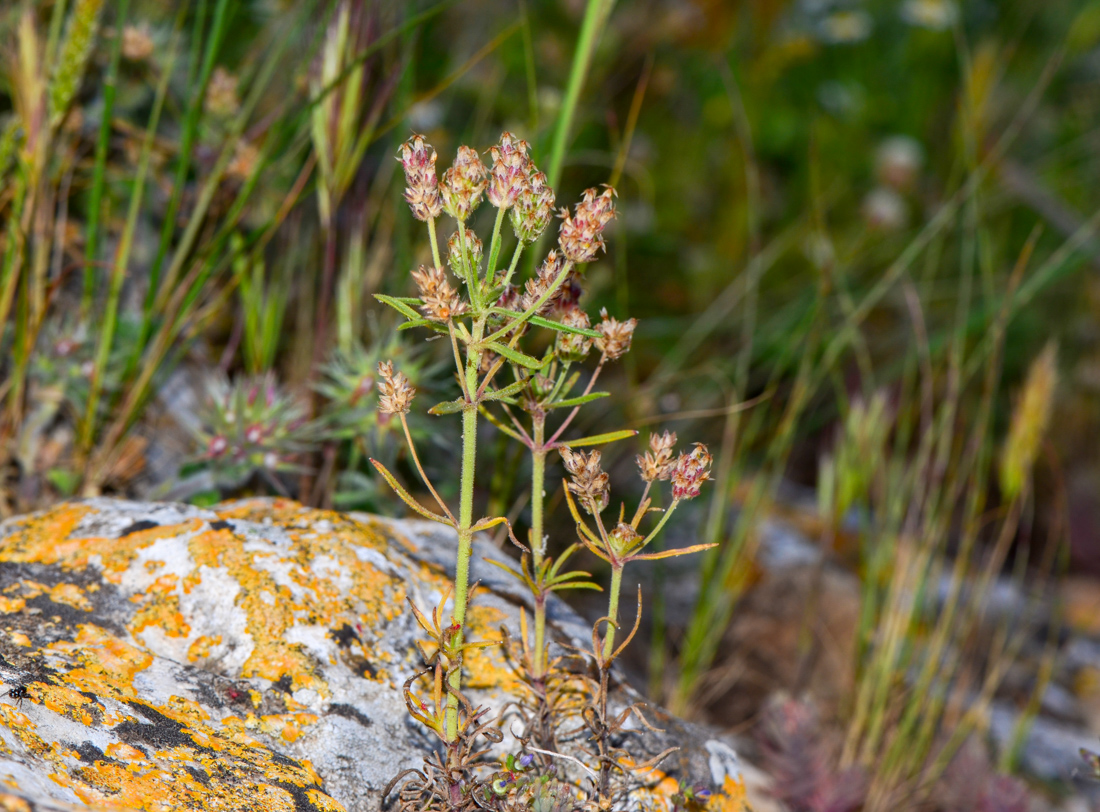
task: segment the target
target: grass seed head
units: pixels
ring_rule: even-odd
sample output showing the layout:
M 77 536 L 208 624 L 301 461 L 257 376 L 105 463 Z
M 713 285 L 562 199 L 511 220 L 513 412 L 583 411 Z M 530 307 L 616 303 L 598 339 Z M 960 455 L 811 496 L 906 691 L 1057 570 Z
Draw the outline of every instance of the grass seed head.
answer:
M 666 431 L 661 434 L 651 434 L 649 440 L 650 451 L 636 457 L 642 480 L 648 483 L 655 480 L 666 481 L 671 478 L 675 467 L 675 460 L 673 456 L 673 450 L 677 438 L 674 432 Z
M 601 469 L 601 453 L 596 450 L 590 452 L 574 451 L 567 447 L 563 447 L 560 452 L 566 468 L 572 477 L 568 488 L 579 497 L 585 509 L 591 514 L 599 513 L 609 504 L 610 476 Z
M 611 360 L 616 360 L 629 351 L 633 335 L 637 325 L 637 320 L 633 318 L 620 322 L 608 315 L 606 308 L 601 310 L 601 323 L 594 328 L 601 333 L 601 337 L 595 340 L 595 346 Z
M 677 500 L 686 499 L 692 499 L 700 495 L 702 483 L 710 479 L 710 471 L 712 463 L 712 458 L 706 446 L 697 442 L 690 453 L 682 452 L 677 459 L 672 475 L 673 491 L 673 498 Z
M 430 319 L 446 322 L 466 311 L 466 304 L 458 293 L 451 285 L 443 268 L 423 266 L 411 273 L 417 285 L 422 302 L 421 311 Z
M 581 334 L 561 332 L 557 334 L 556 351 L 561 360 L 576 362 L 582 361 L 591 351 L 593 339 Z M 588 315 L 578 307 L 573 307 L 566 310 L 560 318 L 561 323 L 567 326 L 576 328 L 587 329 L 591 326 Z
M 511 208 L 528 186 L 528 167 L 529 161 L 527 155 L 528 145 L 526 141 L 517 139 L 507 131 L 502 134 L 500 144 L 489 149 L 493 162 L 487 195 L 491 205 L 501 209 Z
M 544 173 L 540 172 L 531 164 L 530 169 L 524 189 L 519 195 L 511 212 L 512 221 L 517 239 L 526 244 L 531 244 L 537 240 L 549 224 L 554 212 L 555 196 Z

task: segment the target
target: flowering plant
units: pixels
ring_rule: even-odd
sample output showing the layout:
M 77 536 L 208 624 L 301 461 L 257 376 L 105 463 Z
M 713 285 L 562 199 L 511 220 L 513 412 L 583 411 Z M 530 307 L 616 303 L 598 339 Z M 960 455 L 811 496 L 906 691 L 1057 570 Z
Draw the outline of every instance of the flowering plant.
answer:
M 398 329 L 425 328 L 449 340 L 461 394 L 427 410 L 434 415 L 462 414 L 462 462 L 457 515 L 424 472 L 406 419 L 416 392 L 406 376 L 389 361 L 378 364 L 379 410 L 400 420 L 413 464 L 439 509 L 429 509 L 415 500 L 379 461 L 371 461 L 405 504 L 421 516 L 454 528 L 459 538 L 450 622 L 442 600 L 429 616 L 414 606 L 415 617 L 433 642 L 422 650 L 426 667 L 405 686 L 409 713 L 438 734 L 447 756 L 428 763 L 400 792 L 407 807 L 456 809 L 514 802 L 520 785 L 530 802 L 547 795 L 530 789 L 546 782 L 476 778 L 477 736 L 499 741 L 500 733 L 467 703 L 461 691 L 463 657 L 470 648 L 497 644 L 466 640 L 466 613 L 470 602 L 469 565 L 474 533 L 503 524 L 522 555 L 518 566 L 492 561 L 520 579 L 533 592 L 534 636 L 522 617 L 520 670 L 535 699 L 523 741 L 550 766 L 555 753 L 554 676 L 546 633 L 546 605 L 550 592 L 575 588 L 600 588 L 587 572 L 562 570 L 567 559 L 583 546 L 612 567 L 608 614 L 594 629 L 592 658 L 598 670 L 582 715 L 595 743 L 590 753 L 597 761 L 590 797 L 610 804 L 612 771 L 624 769 L 611 741 L 633 709 L 615 719 L 607 711 L 607 673 L 627 640 L 614 647 L 622 572 L 628 562 L 686 554 L 706 545 L 655 553 L 644 552 L 682 500 L 694 498 L 709 475 L 711 459 L 704 445 L 675 457 L 673 433 L 654 436 L 639 465 L 646 489 L 630 523 L 623 521 L 624 508 L 610 532 L 601 518 L 610 501 L 610 477 L 602 470 L 600 450 L 578 451 L 636 435 L 632 429 L 570 439 L 564 435 L 582 406 L 609 393 L 592 391 L 606 363 L 621 358 L 630 348 L 637 321 L 612 318 L 604 309 L 596 326 L 580 306 L 584 266 L 604 251 L 604 230 L 616 215 L 614 189 L 588 189 L 573 209 L 561 208 L 558 243 L 521 287 L 515 277 L 520 258 L 548 228 L 554 214 L 555 194 L 529 156 L 528 144 L 506 132 L 490 152 L 492 167 L 486 167 L 475 150 L 461 146 L 451 167 L 438 179 L 435 150 L 418 134 L 403 145 L 400 156 L 406 180 L 405 198 L 416 218 L 427 224 L 433 263 L 412 271 L 418 297 L 376 296 L 407 319 Z M 526 545 L 516 538 L 504 516 L 474 519 L 473 502 L 479 418 L 483 416 L 503 433 L 528 447 L 532 459 L 530 536 Z M 579 538 L 555 559 L 548 555 L 544 510 L 546 462 L 557 451 L 571 477 L 566 490 Z M 654 509 L 650 493 L 654 481 L 672 481 L 672 502 L 653 529 L 643 535 L 640 524 Z M 488 248 L 465 224 L 485 198 L 497 211 Z M 532 327 L 552 331 L 556 338 L 538 352 L 525 339 Z M 455 232 L 445 241 L 446 265 L 436 228 L 444 213 L 455 222 Z M 579 365 L 595 348 L 600 358 L 582 389 Z M 516 239 L 509 262 L 503 262 L 506 218 Z M 412 690 L 418 679 L 431 681 L 431 703 Z M 566 415 L 551 431 L 547 421 L 556 410 Z M 580 509 L 591 515 L 594 527 L 581 518 Z

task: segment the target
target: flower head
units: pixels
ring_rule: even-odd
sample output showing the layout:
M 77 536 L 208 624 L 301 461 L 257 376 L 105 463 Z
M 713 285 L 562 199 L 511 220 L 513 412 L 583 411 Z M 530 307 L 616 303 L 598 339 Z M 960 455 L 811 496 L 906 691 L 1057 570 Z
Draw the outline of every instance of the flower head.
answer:
M 613 552 L 617 555 L 624 555 L 630 553 L 633 548 L 642 540 L 642 536 L 638 533 L 632 525 L 626 523 L 620 522 L 609 534 L 610 545 Z
M 415 391 L 404 374 L 400 372 L 395 372 L 392 361 L 379 362 L 378 371 L 380 378 L 377 385 L 380 393 L 379 398 L 379 411 L 385 414 L 403 414 L 409 411 Z
M 692 499 L 700 495 L 702 483 L 710 479 L 710 470 L 712 462 L 712 458 L 704 444 L 696 443 L 690 453 L 682 452 L 677 459 L 671 477 L 673 485 L 673 496 L 674 500 L 687 499 Z
M 450 269 L 461 280 L 465 280 L 466 274 L 462 264 L 462 246 L 460 233 L 457 229 L 449 239 L 447 259 Z M 483 256 L 483 246 L 482 242 L 473 231 L 460 224 L 459 228 L 464 230 L 465 244 L 474 272 L 479 271 Z
M 498 208 L 507 209 L 514 205 L 518 197 L 528 187 L 528 167 L 529 161 L 527 155 L 528 145 L 526 141 L 518 140 L 510 132 L 503 132 L 499 146 L 490 147 L 490 153 L 493 160 L 487 196 L 491 204 Z
M 535 242 L 547 227 L 554 213 L 555 194 L 549 185 L 545 174 L 536 170 L 533 164 L 529 164 L 529 171 L 524 188 L 518 196 L 511 211 L 512 222 L 517 238 L 522 242 L 528 244 Z
M 403 167 L 406 179 L 405 198 L 417 219 L 424 221 L 438 217 L 443 208 L 435 167 L 437 155 L 434 149 L 424 139 L 423 135 L 414 135 L 401 148 L 400 160 Z
M 551 289 L 555 281 L 565 268 L 565 263 L 560 254 L 552 249 L 538 268 L 535 277 L 526 281 L 525 290 L 520 300 L 520 307 L 525 311 L 531 307 Z M 558 290 L 545 301 L 538 311 L 538 315 L 545 315 L 552 311 L 556 300 L 561 290 L 561 285 Z
M 575 263 L 589 262 L 605 247 L 602 233 L 607 224 L 616 216 L 614 202 L 615 192 L 613 188 L 608 187 L 599 195 L 594 187 L 585 191 L 580 202 L 576 205 L 572 216 L 567 208 L 563 208 L 559 214 L 562 220 L 559 237 L 559 244 L 565 257 Z
M 444 173 L 441 184 L 443 210 L 460 222 L 464 222 L 480 203 L 488 181 L 487 176 L 488 172 L 475 150 L 467 146 L 460 146 L 452 166 Z
M 665 481 L 671 477 L 675 466 L 673 451 L 677 438 L 674 432 L 666 431 L 662 434 L 651 434 L 649 438 L 650 451 L 636 457 L 643 481 L 650 482 L 656 480 Z
M 574 362 L 583 360 L 591 350 L 593 339 L 582 334 L 558 332 L 556 343 L 556 351 L 559 357 L 563 360 Z M 561 323 L 569 327 L 585 329 L 590 328 L 590 321 L 588 315 L 578 307 L 574 307 L 565 311 L 560 318 Z
M 616 360 L 629 351 L 634 331 L 637 325 L 637 320 L 632 318 L 620 323 L 617 319 L 610 318 L 605 307 L 601 311 L 601 323 L 594 328 L 602 335 L 595 342 L 596 347 L 611 360 Z
M 602 470 L 600 465 L 601 453 L 595 450 L 590 452 L 574 451 L 567 447 L 563 447 L 560 452 L 566 468 L 573 480 L 568 485 L 569 489 L 579 497 L 585 509 L 592 514 L 600 513 L 608 505 L 610 484 L 608 474 Z
M 447 321 L 465 312 L 466 304 L 448 280 L 442 267 L 423 266 L 411 273 L 417 285 L 422 303 L 421 310 L 430 320 Z

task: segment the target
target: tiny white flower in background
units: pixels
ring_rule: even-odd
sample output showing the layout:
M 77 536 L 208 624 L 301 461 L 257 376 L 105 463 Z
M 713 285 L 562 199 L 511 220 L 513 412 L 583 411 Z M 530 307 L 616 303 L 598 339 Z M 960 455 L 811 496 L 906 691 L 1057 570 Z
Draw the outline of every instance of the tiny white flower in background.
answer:
M 908 189 L 912 184 L 923 163 L 924 158 L 922 146 L 913 138 L 906 136 L 894 136 L 884 140 L 877 149 L 875 159 L 876 176 L 881 183 L 899 190 Z
M 843 44 L 857 43 L 864 40 L 870 35 L 872 28 L 871 16 L 862 10 L 834 11 L 820 22 L 820 33 L 823 40 L 830 43 Z
M 277 454 L 273 452 L 267 452 L 263 458 L 264 467 L 270 470 L 273 470 L 277 468 L 279 464 L 279 458 Z
M 895 190 L 887 187 L 877 187 L 864 198 L 862 209 L 863 215 L 870 227 L 877 230 L 888 231 L 893 231 L 904 227 L 907 221 L 907 213 L 905 201 Z
M 932 30 L 941 31 L 947 29 L 953 25 L 958 15 L 958 8 L 952 0 L 906 0 L 901 9 L 901 16 L 904 21 L 912 25 Z

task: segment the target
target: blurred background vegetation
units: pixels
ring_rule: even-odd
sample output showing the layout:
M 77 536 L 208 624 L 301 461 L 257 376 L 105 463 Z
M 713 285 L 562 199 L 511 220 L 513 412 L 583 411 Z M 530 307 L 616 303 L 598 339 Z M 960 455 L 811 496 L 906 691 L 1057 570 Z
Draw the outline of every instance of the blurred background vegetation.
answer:
M 1094 583 L 1068 594 L 1050 585 L 1052 574 L 1100 575 L 1100 286 L 1100 183 L 1100 5 L 1084 3 L 814 0 L 457 0 L 439 3 L 308 0 L 16 0 L 0 7 L 0 479 L 0 510 L 11 515 L 71 496 L 118 495 L 209 503 L 244 494 L 279 494 L 324 507 L 399 512 L 366 463 L 370 455 L 407 474 L 392 427 L 375 414 L 375 364 L 392 357 L 420 390 L 450 391 L 437 345 L 401 332 L 370 294 L 409 295 L 409 271 L 429 256 L 403 201 L 396 149 L 413 131 L 425 134 L 447 166 L 460 143 L 486 150 L 504 129 L 526 139 L 564 204 L 601 182 L 618 188 L 620 211 L 605 257 L 587 269 L 586 309 L 639 318 L 634 348 L 578 431 L 668 428 L 708 440 L 716 454 L 716 483 L 679 543 L 720 542 L 702 565 L 656 573 L 647 600 L 649 644 L 636 657 L 631 678 L 676 711 L 757 735 L 757 749 L 790 809 L 974 808 L 1009 793 L 992 775 L 1027 768 L 1028 736 L 1059 679 L 1074 682 L 1074 706 L 1058 719 L 1088 732 L 1100 662 L 1065 671 L 1063 618 L 1088 635 Z M 520 451 L 488 430 L 480 445 L 484 508 L 525 524 Z M 435 482 L 457 483 L 453 435 L 425 416 L 413 424 Z M 958 764 L 972 741 L 994 738 L 974 798 L 958 801 Z M 608 450 L 613 468 L 630 468 L 640 445 Z M 818 707 L 768 704 L 775 692 L 811 696 Z M 1065 792 L 1070 772 L 1041 776 L 1051 798 Z M 817 775 L 803 799 L 782 776 Z M 571 542 L 568 520 L 553 526 L 553 546 Z M 807 565 L 776 574 L 776 555 Z M 799 540 L 792 553 L 775 540 L 789 530 Z M 1013 711 L 997 734 L 998 708 Z M 800 596 L 786 616 L 775 605 Z

